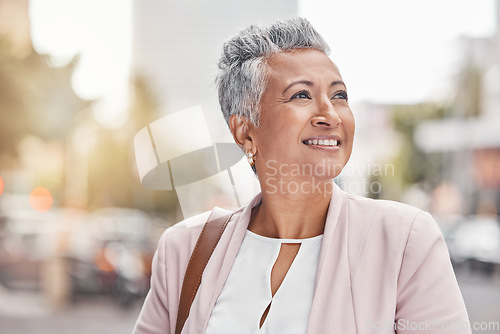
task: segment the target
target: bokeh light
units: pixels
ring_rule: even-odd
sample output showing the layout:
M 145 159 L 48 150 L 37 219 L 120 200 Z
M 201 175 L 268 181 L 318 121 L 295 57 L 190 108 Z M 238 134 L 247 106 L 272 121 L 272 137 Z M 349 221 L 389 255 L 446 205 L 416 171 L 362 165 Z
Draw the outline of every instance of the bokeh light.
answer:
M 1 176 L 0 177 L 0 195 L 3 193 L 4 189 L 4 182 Z
M 48 211 L 51 207 L 53 202 L 53 198 L 51 192 L 47 189 L 43 187 L 37 187 L 31 192 L 30 197 L 30 204 L 33 209 L 39 212 L 44 212 Z

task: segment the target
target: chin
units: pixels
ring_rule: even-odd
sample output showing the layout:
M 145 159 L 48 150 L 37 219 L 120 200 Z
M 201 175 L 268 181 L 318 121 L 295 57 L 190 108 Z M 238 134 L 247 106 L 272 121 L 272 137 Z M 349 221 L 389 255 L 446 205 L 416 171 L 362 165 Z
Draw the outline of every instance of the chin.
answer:
M 312 165 L 314 166 L 313 170 L 313 176 L 320 178 L 333 178 L 338 176 L 342 171 L 345 165 L 344 161 L 339 161 L 339 159 L 324 159 Z

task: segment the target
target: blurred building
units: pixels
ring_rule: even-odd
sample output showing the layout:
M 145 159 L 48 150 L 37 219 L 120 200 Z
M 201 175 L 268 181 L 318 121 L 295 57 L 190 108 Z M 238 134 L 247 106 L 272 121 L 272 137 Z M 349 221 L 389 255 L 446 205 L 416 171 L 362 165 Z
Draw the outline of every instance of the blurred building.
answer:
M 133 7 L 133 50 L 132 73 L 146 80 L 161 107 L 163 115 L 201 104 L 211 126 L 212 137 L 217 136 L 217 132 L 212 129 L 223 124 L 214 83 L 217 67 L 217 62 L 224 42 L 240 30 L 251 24 L 267 24 L 276 20 L 298 15 L 298 0 L 266 0 L 244 1 L 218 0 L 212 1 L 188 0 L 184 1 L 162 0 L 135 0 Z
M 453 118 L 446 118 L 442 120 L 423 123 L 417 130 L 415 140 L 423 150 L 430 153 L 435 152 L 444 152 L 448 158 L 447 171 L 449 181 L 459 186 L 466 203 L 464 210 L 466 214 L 481 213 L 493 213 L 500 214 L 500 0 L 497 0 L 497 30 L 492 36 L 479 38 L 462 37 L 460 41 L 463 68 L 460 86 L 456 90 L 457 94 Z

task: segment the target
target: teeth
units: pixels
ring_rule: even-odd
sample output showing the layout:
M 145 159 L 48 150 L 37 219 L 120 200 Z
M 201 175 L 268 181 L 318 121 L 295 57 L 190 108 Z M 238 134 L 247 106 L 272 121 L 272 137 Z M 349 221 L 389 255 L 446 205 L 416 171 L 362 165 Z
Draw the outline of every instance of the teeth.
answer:
M 326 140 L 318 139 L 320 140 L 314 139 L 310 139 L 306 141 L 307 146 L 308 145 L 312 145 L 331 146 L 336 146 L 338 145 L 338 141 L 336 140 L 330 140 L 324 139 Z

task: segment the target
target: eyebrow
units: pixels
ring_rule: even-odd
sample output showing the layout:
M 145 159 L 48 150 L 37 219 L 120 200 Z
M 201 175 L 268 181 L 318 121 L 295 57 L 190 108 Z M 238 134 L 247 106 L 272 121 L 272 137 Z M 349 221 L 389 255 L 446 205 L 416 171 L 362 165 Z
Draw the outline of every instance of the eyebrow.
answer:
M 295 85 L 299 84 L 303 84 L 309 86 L 313 86 L 313 84 L 311 81 L 305 80 L 301 80 L 293 82 L 287 86 L 284 90 L 282 94 L 285 94 L 288 89 Z M 343 85 L 346 89 L 346 86 L 344 82 L 340 80 L 336 80 L 331 83 L 330 86 L 331 87 L 338 85 Z

